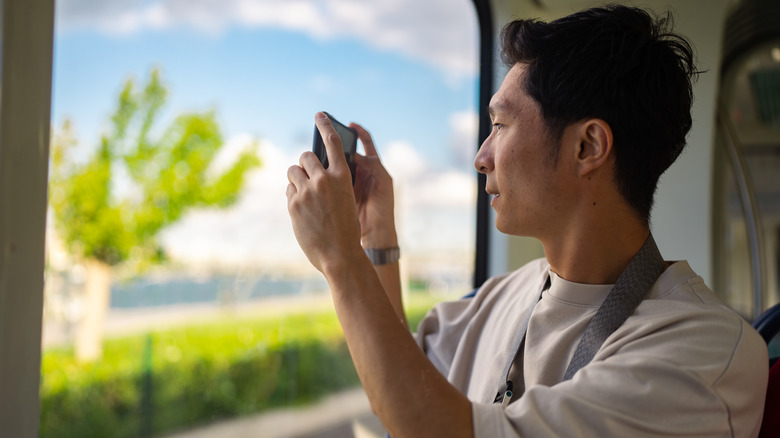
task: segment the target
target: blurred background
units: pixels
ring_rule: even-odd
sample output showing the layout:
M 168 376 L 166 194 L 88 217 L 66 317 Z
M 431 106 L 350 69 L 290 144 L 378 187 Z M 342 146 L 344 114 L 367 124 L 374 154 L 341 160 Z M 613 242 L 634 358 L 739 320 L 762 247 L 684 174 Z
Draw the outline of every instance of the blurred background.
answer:
M 357 435 L 363 426 L 382 436 L 358 383 L 322 276 L 311 267 L 295 242 L 286 209 L 286 169 L 311 147 L 314 113 L 326 110 L 345 123 L 356 121 L 371 131 L 385 165 L 394 177 L 405 303 L 412 328 L 435 302 L 464 295 L 477 279 L 506 272 L 544 254 L 534 239 L 502 235 L 493 228 L 486 197 L 479 199 L 472 159 L 478 145 L 478 114 L 485 128 L 484 101 L 500 83 L 505 71 L 492 50 L 500 25 L 518 16 L 552 19 L 598 3 L 591 0 L 284 0 L 56 0 L 41 384 L 40 437 L 336 437 Z M 693 125 L 685 152 L 661 179 L 653 212 L 652 229 L 667 260 L 686 259 L 705 281 L 749 321 L 780 299 L 780 80 L 779 7 L 774 0 L 688 0 L 672 3 L 678 29 L 693 40 L 703 73 L 694 87 Z M 1 317 L 24 328 L 41 307 L 11 281 L 0 293 L 10 303 Z M 32 369 L 34 355 L 27 354 L 14 370 Z M 646 3 L 660 12 L 671 6 L 669 1 L 650 0 Z M 27 236 L 41 236 L 33 216 Z M 768 345 L 774 357 L 780 349 L 778 339 Z M 19 395 L 38 378 L 19 384 Z M 33 187 L 19 192 L 35 201 Z M 20 330 L 0 345 L 21 339 Z M 18 355 L 0 355 L 10 364 Z M 20 268 L 18 278 L 33 278 Z
M 55 11 L 51 152 L 41 396 L 41 437 L 150 436 L 196 428 L 219 420 L 316 404 L 329 394 L 351 394 L 359 386 L 322 276 L 310 266 L 294 239 L 286 207 L 286 171 L 312 143 L 314 113 L 326 110 L 344 123 L 359 122 L 371 132 L 385 166 L 394 177 L 404 293 L 413 325 L 436 300 L 464 295 L 473 286 L 477 177 L 471 163 L 477 146 L 478 25 L 471 0 L 397 1 L 302 0 L 298 1 L 57 0 Z M 284 422 L 277 422 L 252 436 L 284 436 Z M 354 416 L 369 410 L 359 395 Z

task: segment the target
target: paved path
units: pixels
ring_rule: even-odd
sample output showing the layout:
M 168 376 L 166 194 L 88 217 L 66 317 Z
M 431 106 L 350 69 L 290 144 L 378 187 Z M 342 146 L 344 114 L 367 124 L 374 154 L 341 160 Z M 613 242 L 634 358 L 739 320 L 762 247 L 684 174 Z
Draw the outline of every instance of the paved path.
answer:
M 223 421 L 199 428 L 168 435 L 160 438 L 368 438 L 381 438 L 385 436 L 381 426 L 371 412 L 369 403 L 361 387 L 335 394 L 312 406 L 280 410 L 262 414 Z M 357 419 L 357 424 L 352 423 Z

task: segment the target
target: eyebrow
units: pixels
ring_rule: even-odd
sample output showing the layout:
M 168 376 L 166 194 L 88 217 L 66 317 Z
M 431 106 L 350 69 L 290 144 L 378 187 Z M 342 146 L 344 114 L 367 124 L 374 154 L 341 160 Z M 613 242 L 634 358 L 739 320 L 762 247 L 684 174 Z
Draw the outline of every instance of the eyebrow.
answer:
M 495 117 L 496 113 L 501 112 L 507 112 L 509 108 L 509 107 L 506 103 L 502 101 L 497 101 L 499 102 L 491 102 L 488 107 L 488 111 L 491 118 L 491 119 Z

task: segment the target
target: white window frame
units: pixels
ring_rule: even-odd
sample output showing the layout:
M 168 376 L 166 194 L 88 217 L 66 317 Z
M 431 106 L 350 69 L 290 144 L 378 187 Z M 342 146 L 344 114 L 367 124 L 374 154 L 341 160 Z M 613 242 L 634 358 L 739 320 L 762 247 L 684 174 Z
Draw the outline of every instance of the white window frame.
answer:
M 0 244 L 0 423 L 4 437 L 38 437 L 40 364 L 41 358 L 41 329 L 43 302 L 44 258 L 51 95 L 54 15 L 54 0 L 0 0 L 0 33 L 2 40 L 0 64 Z

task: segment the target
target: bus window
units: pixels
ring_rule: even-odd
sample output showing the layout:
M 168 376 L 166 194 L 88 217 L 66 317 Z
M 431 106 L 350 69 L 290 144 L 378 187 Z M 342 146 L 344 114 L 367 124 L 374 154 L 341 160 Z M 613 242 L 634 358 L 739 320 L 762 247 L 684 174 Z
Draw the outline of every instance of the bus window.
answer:
M 86 8 L 76 2 L 58 1 L 56 13 L 50 198 L 41 387 L 41 436 L 159 436 L 229 422 L 240 416 L 258 427 L 282 428 L 257 432 L 257 436 L 313 436 L 314 432 L 349 428 L 352 418 L 369 414 L 322 276 L 310 266 L 294 238 L 286 207 L 286 170 L 311 146 L 315 112 L 326 110 L 343 122 L 357 121 L 371 132 L 385 166 L 394 177 L 405 303 L 412 326 L 435 301 L 468 293 L 473 277 L 477 180 L 471 161 L 477 148 L 477 22 L 472 2 L 237 1 L 185 3 L 163 1 L 102 3 Z M 307 410 L 324 409 L 336 403 L 338 415 L 308 416 Z M 304 410 L 292 421 L 280 421 L 292 406 Z

